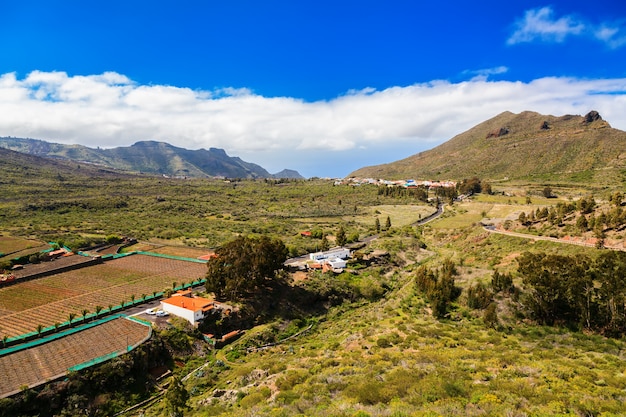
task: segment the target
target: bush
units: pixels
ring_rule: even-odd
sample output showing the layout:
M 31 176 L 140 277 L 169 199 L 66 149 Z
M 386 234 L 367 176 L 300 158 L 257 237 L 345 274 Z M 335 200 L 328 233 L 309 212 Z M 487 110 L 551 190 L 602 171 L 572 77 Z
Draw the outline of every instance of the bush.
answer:
M 469 308 L 476 309 L 484 309 L 488 307 L 493 300 L 493 296 L 491 292 L 483 283 L 478 283 L 470 286 L 467 291 L 467 304 Z

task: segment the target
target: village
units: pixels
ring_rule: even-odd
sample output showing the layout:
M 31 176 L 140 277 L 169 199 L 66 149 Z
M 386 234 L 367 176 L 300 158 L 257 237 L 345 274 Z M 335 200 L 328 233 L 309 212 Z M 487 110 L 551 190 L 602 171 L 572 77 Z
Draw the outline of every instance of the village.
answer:
M 334 185 L 347 185 L 358 186 L 367 184 L 380 186 L 395 187 L 414 188 L 423 187 L 428 189 L 447 188 L 456 188 L 458 182 L 452 181 L 415 180 L 414 179 L 398 180 L 392 180 L 350 177 L 348 178 L 335 181 Z

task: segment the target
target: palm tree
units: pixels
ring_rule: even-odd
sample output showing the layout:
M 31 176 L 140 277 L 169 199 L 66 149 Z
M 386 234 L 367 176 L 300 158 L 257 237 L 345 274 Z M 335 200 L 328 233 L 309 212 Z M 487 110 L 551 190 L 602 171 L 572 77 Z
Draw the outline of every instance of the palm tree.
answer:
M 172 284 L 172 289 L 175 289 L 177 285 L 177 283 L 175 280 Z
M 83 309 L 81 312 L 83 319 L 83 323 L 85 322 L 86 318 L 86 317 L 89 312 L 87 309 Z
M 125 302 L 123 299 L 120 304 L 120 308 L 123 308 L 125 303 Z
M 3 347 L 6 347 L 7 345 L 8 340 L 9 336 L 8 335 L 4 335 L 2 339 L 3 343 Z
M 55 322 L 54 324 L 55 332 L 58 332 L 58 330 L 61 325 L 59 322 Z
M 153 291 L 152 296 L 153 294 L 153 298 L 156 298 L 156 296 L 158 292 L 157 291 Z
M 68 318 L 68 324 L 70 328 L 72 326 L 72 322 L 76 316 L 76 314 L 74 313 L 69 313 Z
M 135 297 L 135 296 L 133 293 L 130 297 L 131 301 L 131 305 L 134 305 Z
M 39 337 L 41 337 L 41 334 L 44 328 L 44 326 L 40 324 L 38 324 L 36 330 L 38 334 Z
M 114 305 L 110 304 L 108 306 L 108 312 L 111 313 L 112 311 L 113 306 Z
M 97 317 L 98 319 L 99 314 L 103 309 L 103 307 L 99 305 L 98 304 L 95 308 L 96 319 Z
M 147 301 L 146 300 L 146 296 L 147 296 L 144 292 L 141 296 L 142 303 L 143 302 Z

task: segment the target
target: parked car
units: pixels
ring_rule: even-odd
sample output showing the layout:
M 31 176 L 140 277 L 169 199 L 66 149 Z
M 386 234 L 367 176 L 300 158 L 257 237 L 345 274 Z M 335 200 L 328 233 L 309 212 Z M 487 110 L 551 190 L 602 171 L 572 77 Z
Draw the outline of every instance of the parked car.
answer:
M 167 312 L 162 310 L 158 310 L 156 313 L 156 316 L 159 317 L 164 317 L 169 316 L 169 312 Z
M 158 309 L 154 308 L 150 308 L 145 311 L 146 314 L 151 315 L 155 315 L 157 313 Z

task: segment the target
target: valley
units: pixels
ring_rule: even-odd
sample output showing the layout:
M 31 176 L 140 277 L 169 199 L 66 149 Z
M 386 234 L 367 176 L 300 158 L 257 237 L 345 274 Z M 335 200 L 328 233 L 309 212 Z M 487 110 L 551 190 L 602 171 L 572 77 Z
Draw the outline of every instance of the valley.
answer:
M 138 241 L 110 252 L 124 256 L 77 270 L 0 287 L 0 331 L 5 345 L 18 346 L 14 338 L 24 331 L 33 340 L 93 322 L 111 313 L 125 315 L 131 305 L 140 312 L 179 289 L 192 287 L 201 298 L 218 299 L 203 280 L 214 270 L 194 260 L 206 255 L 208 265 L 226 268 L 259 256 L 234 251 L 233 242 L 285 244 L 282 261 L 339 246 L 350 248 L 351 255 L 342 271 L 278 268 L 251 286 L 241 285 L 224 300 L 230 313 L 210 318 L 197 328 L 172 314 L 152 326 L 151 338 L 130 351 L 94 366 L 68 373 L 67 379 L 27 388 L 0 400 L 0 416 L 33 415 L 90 415 L 163 416 L 175 411 L 187 416 L 432 416 L 436 415 L 515 416 L 541 415 L 622 416 L 626 390 L 626 286 L 625 215 L 622 177 L 584 180 L 539 172 L 505 180 L 500 171 L 491 176 L 456 176 L 450 189 L 409 183 L 393 184 L 318 179 L 257 179 L 173 178 L 132 174 L 71 161 L 49 160 L 8 151 L 2 154 L 3 192 L 0 196 L 0 261 L 7 272 L 19 259 L 47 263 L 33 257 L 52 243 L 93 254 L 103 245 L 132 237 Z M 237 332 L 228 343 L 215 343 L 215 338 Z M 441 178 L 413 176 L 387 179 L 445 180 Z M 112 329 L 109 344 L 118 346 L 119 333 Z M 443 205 L 441 215 L 420 225 Z

